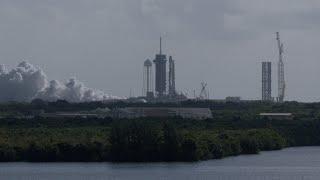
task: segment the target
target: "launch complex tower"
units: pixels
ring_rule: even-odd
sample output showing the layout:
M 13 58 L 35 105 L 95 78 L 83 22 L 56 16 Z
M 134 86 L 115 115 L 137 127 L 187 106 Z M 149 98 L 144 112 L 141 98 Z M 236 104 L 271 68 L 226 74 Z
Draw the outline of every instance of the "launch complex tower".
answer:
M 153 84 L 152 75 L 152 64 L 150 60 L 146 60 L 144 63 L 144 67 L 143 90 L 143 95 L 148 99 L 146 100 L 159 101 L 170 101 L 170 102 L 174 101 L 178 101 L 185 100 L 187 97 L 182 94 L 178 94 L 176 91 L 175 78 L 175 62 L 171 55 L 170 57 L 169 55 L 169 60 L 167 60 L 167 56 L 167 55 L 162 52 L 162 39 L 160 36 L 160 46 L 159 53 L 155 55 L 155 60 L 154 58 L 153 62 L 155 66 L 155 94 L 153 93 L 153 89 L 152 82 Z M 167 74 L 167 62 L 168 61 L 169 65 L 168 66 L 169 70 Z M 168 83 L 168 87 L 167 89 L 167 85 Z

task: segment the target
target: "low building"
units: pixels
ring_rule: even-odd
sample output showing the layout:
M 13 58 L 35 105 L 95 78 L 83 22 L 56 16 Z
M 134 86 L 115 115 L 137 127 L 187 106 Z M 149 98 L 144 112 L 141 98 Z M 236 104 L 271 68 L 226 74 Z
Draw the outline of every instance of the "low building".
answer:
M 128 107 L 124 108 L 115 108 L 111 110 L 107 108 L 103 109 L 97 109 L 92 111 L 74 112 L 65 112 L 43 113 L 40 114 L 41 117 L 54 118 L 104 118 L 109 117 L 117 119 L 126 118 L 131 119 L 143 117 L 180 117 L 188 119 L 196 119 L 198 120 L 212 118 L 212 111 L 208 108 L 190 108 L 168 107 Z
M 259 115 L 260 117 L 264 117 L 270 119 L 277 119 L 284 120 L 282 119 L 286 120 L 290 120 L 294 118 L 293 117 L 292 113 L 260 113 Z
M 225 101 L 228 102 L 237 102 L 237 103 L 241 101 L 241 97 L 237 96 L 229 96 L 225 98 Z
M 46 113 L 43 111 L 42 112 L 38 114 L 38 116 L 52 118 L 103 118 L 110 117 L 111 111 L 109 108 L 96 108 L 98 109 L 87 111 L 70 112 L 68 111 L 64 112 L 60 112 Z
M 107 116 L 99 114 L 93 113 L 87 113 L 71 112 L 58 112 L 54 113 L 44 113 L 40 114 L 41 117 L 50 118 L 103 118 L 107 117 Z
M 208 108 L 189 108 L 169 107 L 127 107 L 129 108 L 124 108 L 114 109 L 112 113 L 114 118 L 128 118 L 149 117 L 180 117 L 188 119 L 196 119 L 198 120 L 212 118 L 212 113 L 210 109 Z

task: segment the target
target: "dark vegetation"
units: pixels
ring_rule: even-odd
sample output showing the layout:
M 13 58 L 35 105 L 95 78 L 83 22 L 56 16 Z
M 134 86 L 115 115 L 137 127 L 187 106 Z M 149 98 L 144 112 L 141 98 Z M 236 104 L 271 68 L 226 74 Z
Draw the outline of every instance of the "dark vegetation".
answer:
M 58 161 L 155 161 L 192 161 L 221 158 L 241 154 L 253 154 L 268 150 L 275 150 L 290 146 L 301 146 L 320 145 L 320 103 L 303 103 L 289 102 L 282 104 L 251 102 L 234 103 L 202 102 L 196 102 L 189 101 L 179 104 L 179 106 L 192 107 L 210 107 L 213 111 L 214 118 L 200 121 L 191 119 L 171 118 L 163 119 L 159 118 L 121 119 L 115 119 L 107 118 L 103 119 L 67 118 L 46 118 L 35 116 L 28 118 L 21 118 L 27 115 L 31 115 L 40 110 L 45 112 L 90 110 L 105 107 L 112 108 L 128 106 L 142 106 L 141 104 L 129 104 L 122 102 L 106 104 L 99 102 L 71 104 L 63 101 L 49 103 L 37 100 L 30 104 L 24 103 L 9 103 L 0 105 L 0 152 L 0 161 L 32 161 L 36 162 L 45 161 L 53 162 Z M 290 112 L 294 114 L 293 120 L 276 120 L 261 118 L 256 115 L 261 112 Z M 174 104 L 144 104 L 144 106 L 174 106 Z

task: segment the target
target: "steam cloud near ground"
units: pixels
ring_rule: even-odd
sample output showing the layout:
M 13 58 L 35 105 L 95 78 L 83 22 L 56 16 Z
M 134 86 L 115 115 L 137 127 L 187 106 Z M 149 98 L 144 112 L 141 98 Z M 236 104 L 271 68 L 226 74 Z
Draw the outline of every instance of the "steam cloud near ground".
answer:
M 112 96 L 108 95 L 101 91 L 86 87 L 83 83 L 74 78 L 72 78 L 68 81 L 66 83 L 62 83 L 56 80 L 53 80 L 49 82 L 46 75 L 41 68 L 35 66 L 27 62 L 23 61 L 17 67 L 12 69 L 9 72 L 4 65 L 0 65 L 0 102 L 15 101 L 27 102 L 37 98 L 49 101 L 55 101 L 61 99 L 71 102 L 98 101 L 112 99 L 117 98 Z

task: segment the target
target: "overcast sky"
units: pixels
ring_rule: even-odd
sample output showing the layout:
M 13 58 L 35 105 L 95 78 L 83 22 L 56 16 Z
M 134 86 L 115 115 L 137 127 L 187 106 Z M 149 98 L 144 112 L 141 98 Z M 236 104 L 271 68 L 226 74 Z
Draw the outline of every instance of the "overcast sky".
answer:
M 176 61 L 176 86 L 179 91 L 188 92 L 191 96 L 194 90 L 199 91 L 201 81 L 207 82 L 211 98 L 223 98 L 227 96 L 240 96 L 244 99 L 261 99 L 261 61 L 273 61 L 273 96 L 277 96 L 277 50 L 275 32 L 279 31 L 284 44 L 285 58 L 286 100 L 311 101 L 320 101 L 320 60 L 319 55 L 320 51 L 320 0 L 314 0 L 303 1 L 299 0 L 27 0 L 0 0 L 0 63 L 13 67 L 23 60 L 41 67 L 50 79 L 66 80 L 70 77 L 76 77 L 90 87 L 102 90 L 113 95 L 122 96 L 128 96 L 131 88 L 135 95 L 141 95 L 142 83 L 142 65 L 144 60 L 148 58 L 153 59 L 158 50 L 159 36 L 162 35 L 164 39 L 163 52 L 172 56 Z

